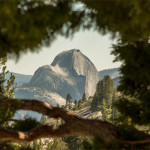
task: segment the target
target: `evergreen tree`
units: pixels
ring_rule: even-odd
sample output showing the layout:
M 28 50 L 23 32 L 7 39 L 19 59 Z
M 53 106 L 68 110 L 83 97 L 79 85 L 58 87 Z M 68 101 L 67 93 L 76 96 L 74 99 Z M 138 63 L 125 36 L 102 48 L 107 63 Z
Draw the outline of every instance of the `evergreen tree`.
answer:
M 6 82 L 6 78 L 5 77 L 8 72 L 9 74 L 9 71 L 7 71 L 7 67 L 6 65 L 7 59 L 5 58 L 1 58 L 0 61 L 0 67 L 1 71 L 0 76 L 0 89 L 1 95 L 3 95 L 5 97 L 13 98 L 14 94 L 14 91 L 16 87 L 15 81 L 15 77 L 11 72 L 11 74 L 8 80 L 7 81 L 6 87 L 4 84 Z
M 71 109 L 71 100 L 72 98 L 70 94 L 68 93 L 66 97 L 66 108 Z
M 112 98 L 114 91 L 113 80 L 109 77 L 111 76 L 106 75 L 108 76 L 104 76 L 103 83 L 103 97 L 106 101 L 106 104 L 107 108 L 111 108 L 112 102 Z
M 113 120 L 117 118 L 117 109 L 115 105 L 117 98 L 117 96 L 115 92 L 113 93 L 112 102 L 112 118 Z
M 113 53 L 116 55 L 118 54 L 117 58 L 116 56 L 116 61 L 125 61 L 124 65 L 122 65 L 121 69 L 122 75 L 118 89 L 122 94 L 122 95 L 117 102 L 116 107 L 117 105 L 118 111 L 122 113 L 121 114 L 123 119 L 121 120 L 125 120 L 129 118 L 129 116 L 132 121 L 132 123 L 140 125 L 149 125 L 150 123 L 150 117 L 148 117 L 150 114 L 150 109 L 147 107 L 150 106 L 150 99 L 149 101 L 150 93 L 150 89 L 149 91 L 150 83 L 150 73 L 148 65 L 150 62 L 150 54 L 149 56 L 150 48 L 150 43 L 148 43 L 147 39 L 142 39 L 133 43 L 124 44 L 122 44 L 115 46 L 114 45 L 114 49 Z
M 87 94 L 83 93 L 82 99 L 82 103 L 83 102 L 87 100 L 86 95 Z
M 36 120 L 31 118 L 27 118 L 23 120 L 19 120 L 15 122 L 13 121 L 12 121 L 14 117 L 15 109 L 20 106 L 20 102 L 19 101 L 17 105 L 16 103 L 16 108 L 12 108 L 6 107 L 8 108 L 0 107 L 0 127 L 7 129 L 11 129 L 15 130 L 24 131 L 30 130 L 30 129 L 35 127 L 40 124 Z M 7 81 L 5 77 L 8 72 L 9 74 L 9 71 L 7 71 L 7 67 L 6 65 L 7 59 L 5 58 L 1 58 L 0 61 L 0 67 L 1 71 L 0 76 L 0 98 L 4 97 L 2 98 L 6 99 L 4 98 L 13 98 L 14 96 L 14 91 L 16 87 L 15 81 L 15 77 L 11 72 L 11 74 L 8 80 Z M 19 150 L 29 149 L 30 150 L 34 150 L 29 144 L 25 145 L 18 145 L 12 144 L 8 142 L 0 142 L 0 149 L 4 149 Z M 1 99 L 0 99 L 0 103 L 1 103 Z M 5 84 L 6 81 L 6 86 Z
M 1 71 L 0 76 L 0 97 L 9 98 L 13 98 L 14 94 L 14 89 L 17 87 L 14 85 L 14 81 L 15 79 L 14 75 L 11 74 L 10 78 L 9 79 L 8 81 L 7 79 L 7 84 L 5 87 L 4 83 L 6 82 L 5 75 L 8 73 L 6 65 L 5 65 L 7 60 L 5 58 L 1 58 L 0 61 L 0 67 Z M 0 127 L 9 127 L 10 123 L 10 120 L 13 119 L 14 115 L 15 108 L 8 108 L 0 107 Z
M 82 101 L 83 100 L 79 99 L 78 104 L 78 109 L 81 109 L 81 105 Z
M 102 112 L 102 116 L 103 120 L 106 120 L 108 116 L 107 112 L 107 108 L 106 101 L 104 98 L 102 101 L 102 107 L 101 105 L 102 109 L 101 107 Z
M 92 110 L 96 110 L 100 108 L 101 103 L 101 99 L 100 101 L 97 91 L 94 95 L 93 99 L 91 103 L 91 108 Z
M 75 101 L 75 111 L 77 109 L 78 105 L 78 103 L 76 99 Z
M 106 100 L 104 99 L 103 98 L 102 103 L 101 109 L 102 115 L 103 120 L 107 121 L 111 121 L 112 117 L 112 109 L 107 107 Z
M 106 108 L 109 109 L 111 108 L 112 104 L 112 98 L 114 91 L 113 81 L 109 76 L 105 76 L 103 80 L 99 81 L 96 88 L 96 91 L 93 98 L 91 105 L 91 109 L 94 110 L 99 110 L 103 107 L 101 107 L 103 104 L 103 99 L 105 99 L 106 103 Z
M 96 91 L 93 98 L 91 105 L 91 109 L 94 110 L 95 110 L 99 109 L 101 104 L 102 104 L 103 95 L 105 95 L 103 93 L 104 89 L 103 85 L 103 81 L 102 80 L 98 82 L 96 87 Z

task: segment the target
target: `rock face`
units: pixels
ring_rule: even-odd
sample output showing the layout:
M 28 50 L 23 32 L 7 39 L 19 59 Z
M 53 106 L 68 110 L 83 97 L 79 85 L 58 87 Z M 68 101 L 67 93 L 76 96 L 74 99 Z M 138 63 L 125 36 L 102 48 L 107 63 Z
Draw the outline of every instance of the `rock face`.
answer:
M 15 91 L 15 97 L 20 98 L 35 99 L 45 102 L 46 102 L 54 106 L 58 105 L 57 104 L 61 105 L 65 105 L 66 101 L 65 99 L 60 96 L 60 95 L 56 93 L 51 91 L 43 90 L 41 88 L 33 87 L 19 87 L 21 88 L 17 88 Z
M 84 55 L 80 52 L 80 50 L 73 49 L 73 50 L 63 52 L 56 56 L 56 57 L 52 63 L 51 65 L 57 68 L 59 65 L 67 74 L 67 75 L 74 79 L 76 83 L 78 88 L 81 92 L 82 95 L 85 90 L 86 95 L 88 96 L 92 96 L 95 92 L 96 85 L 99 80 L 99 75 L 97 70 L 93 63 Z
M 96 85 L 99 80 L 99 74 L 96 68 L 90 60 L 78 50 L 76 49 L 72 49 L 74 50 L 65 51 L 57 55 L 51 65 L 46 65 L 39 68 L 37 70 L 34 74 L 30 82 L 26 86 L 27 89 L 28 87 L 28 94 L 26 94 L 27 90 L 19 89 L 16 92 L 16 97 L 23 98 L 24 98 L 25 95 L 30 95 L 30 98 L 33 97 L 35 98 L 35 94 L 31 93 L 30 91 L 34 91 L 30 89 L 36 88 L 39 89 L 45 93 L 45 89 L 49 95 L 53 95 L 50 93 L 56 93 L 62 97 L 62 98 L 66 98 L 67 93 L 70 93 L 72 97 L 72 101 L 77 100 L 82 97 L 83 93 L 85 92 L 87 97 L 94 95 L 96 87 Z M 41 100 L 42 96 L 41 92 L 39 92 L 40 98 Z M 36 92 L 36 95 L 38 95 L 38 92 Z

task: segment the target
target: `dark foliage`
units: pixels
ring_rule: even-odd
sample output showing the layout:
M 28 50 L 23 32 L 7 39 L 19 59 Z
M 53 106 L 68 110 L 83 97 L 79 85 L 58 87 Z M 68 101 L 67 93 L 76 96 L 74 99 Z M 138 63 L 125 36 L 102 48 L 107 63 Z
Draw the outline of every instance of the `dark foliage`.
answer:
M 26 132 L 24 131 L 28 131 L 42 124 L 35 119 L 27 116 L 22 120 L 17 120 L 13 125 L 13 130 L 21 131 Z

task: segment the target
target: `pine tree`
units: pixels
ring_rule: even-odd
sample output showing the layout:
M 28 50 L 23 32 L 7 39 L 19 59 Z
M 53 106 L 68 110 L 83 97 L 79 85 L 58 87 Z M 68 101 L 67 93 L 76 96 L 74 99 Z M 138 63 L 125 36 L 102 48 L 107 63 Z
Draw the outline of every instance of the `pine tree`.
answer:
M 24 120 L 19 120 L 16 122 L 12 121 L 14 117 L 15 109 L 17 109 L 18 106 L 19 108 L 20 103 L 16 104 L 16 108 L 12 108 L 6 107 L 8 108 L 0 107 L 0 127 L 7 129 L 19 130 L 20 131 L 28 130 L 32 128 L 33 128 L 39 124 L 37 121 L 31 118 L 27 118 Z M 0 76 L 0 98 L 6 99 L 4 98 L 13 98 L 14 96 L 14 91 L 16 87 L 15 80 L 15 76 L 11 73 L 9 78 L 7 81 L 5 77 L 8 72 L 9 74 L 9 71 L 7 71 L 7 67 L 6 65 L 7 59 L 5 58 L 1 58 L 0 61 L 0 67 L 1 71 Z M 9 149 L 13 150 L 26 149 L 33 150 L 30 145 L 27 144 L 26 146 L 24 145 L 15 145 L 8 142 L 0 142 L 0 149 Z M 1 103 L 1 99 L 0 99 L 0 103 Z M 6 86 L 5 84 L 6 81 Z
M 103 90 L 103 94 L 104 96 L 102 97 L 106 100 L 106 104 L 107 108 L 111 108 L 112 102 L 112 98 L 114 91 L 113 80 L 109 77 L 111 76 L 106 75 L 108 76 L 104 76 L 103 83 L 103 87 L 104 85 Z
M 149 125 L 150 121 L 150 117 L 148 117 L 150 114 L 150 109 L 147 107 L 150 106 L 150 100 L 149 102 L 150 92 L 149 88 L 150 86 L 150 78 L 149 80 L 150 73 L 148 65 L 150 61 L 150 57 L 149 53 L 150 49 L 150 45 L 147 40 L 148 39 L 141 39 L 141 40 L 130 43 L 124 45 L 122 44 L 115 46 L 114 45 L 114 49 L 113 54 L 117 55 L 118 53 L 120 54 L 116 57 L 116 61 L 125 61 L 124 65 L 122 65 L 121 69 L 122 75 L 118 89 L 122 94 L 122 95 L 117 102 L 116 107 L 117 105 L 118 111 L 122 113 L 121 114 L 124 121 L 130 117 L 132 121 L 133 124 L 144 125 Z
M 113 93 L 112 102 L 112 118 L 113 120 L 117 118 L 117 109 L 115 105 L 117 98 L 117 96 L 115 92 Z
M 86 95 L 87 94 L 83 93 L 82 99 L 82 103 L 83 102 L 87 100 Z
M 102 104 L 103 95 L 105 95 L 103 93 L 104 89 L 103 85 L 103 81 L 102 80 L 98 82 L 96 87 L 96 91 L 93 98 L 91 105 L 91 109 L 94 110 L 95 110 L 99 109 L 101 104 Z
M 79 99 L 78 104 L 78 109 L 81 109 L 81 105 L 82 101 L 83 100 Z
M 6 65 L 7 59 L 5 58 L 1 58 L 0 61 L 0 68 L 2 72 L 0 74 L 1 91 L 2 92 L 4 97 L 6 97 L 13 98 L 14 94 L 14 91 L 16 87 L 15 81 L 15 77 L 11 72 L 11 74 L 8 80 L 7 79 L 7 84 L 6 86 L 4 85 L 6 81 L 6 78 L 5 77 L 7 73 L 8 75 L 9 71 L 7 71 L 7 67 Z
M 111 109 L 112 103 L 112 98 L 114 91 L 113 81 L 109 76 L 105 76 L 103 80 L 99 81 L 96 88 L 96 91 L 93 98 L 91 105 L 91 109 L 96 110 L 100 110 L 102 105 L 103 105 L 103 99 L 105 99 L 106 103 L 106 107 L 107 109 Z
M 106 101 L 104 98 L 102 101 L 102 107 L 101 105 L 102 109 L 101 108 L 102 112 L 102 116 L 103 120 L 106 120 L 108 116 L 107 112 L 107 108 Z
M 5 87 L 4 84 L 6 82 L 5 75 L 8 73 L 7 68 L 5 64 L 6 64 L 7 59 L 3 58 L 1 58 L 0 61 L 0 68 L 2 72 L 0 74 L 0 97 L 9 98 L 13 98 L 14 94 L 14 90 L 16 87 L 16 85 L 14 85 L 15 78 L 14 75 L 11 74 L 10 78 L 9 79 L 8 81 L 7 79 L 7 84 Z M 6 108 L 0 107 L 0 126 L 5 127 L 9 127 L 10 123 L 10 120 L 13 119 L 14 115 L 14 112 L 15 108 Z
M 101 99 L 100 101 L 97 91 L 94 95 L 91 105 L 91 109 L 94 110 L 95 110 L 99 109 L 101 104 Z
M 71 100 L 72 98 L 70 94 L 68 93 L 66 97 L 66 108 L 71 109 Z
M 104 99 L 104 83 L 102 79 L 101 81 L 99 81 L 96 88 L 96 92 L 99 98 L 99 104 L 103 103 L 102 102 L 103 97 Z
M 78 105 L 78 103 L 76 99 L 75 101 L 75 111 L 77 109 Z

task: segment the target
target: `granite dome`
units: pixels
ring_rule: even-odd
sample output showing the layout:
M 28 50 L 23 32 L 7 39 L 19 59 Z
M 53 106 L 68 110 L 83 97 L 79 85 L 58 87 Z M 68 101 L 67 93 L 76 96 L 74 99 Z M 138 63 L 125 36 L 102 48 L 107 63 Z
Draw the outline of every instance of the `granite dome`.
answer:
M 43 91 L 45 90 L 50 93 L 56 93 L 60 95 L 61 97 L 66 98 L 67 93 L 70 93 L 73 101 L 77 99 L 81 98 L 84 92 L 86 93 L 87 97 L 94 95 L 96 87 L 96 85 L 99 80 L 99 74 L 96 68 L 92 62 L 83 54 L 82 54 L 80 50 L 76 49 L 73 49 L 68 51 L 64 51 L 57 55 L 51 65 L 46 65 L 41 67 L 37 69 L 32 78 L 30 82 L 26 86 L 29 88 L 34 87 L 42 89 Z

